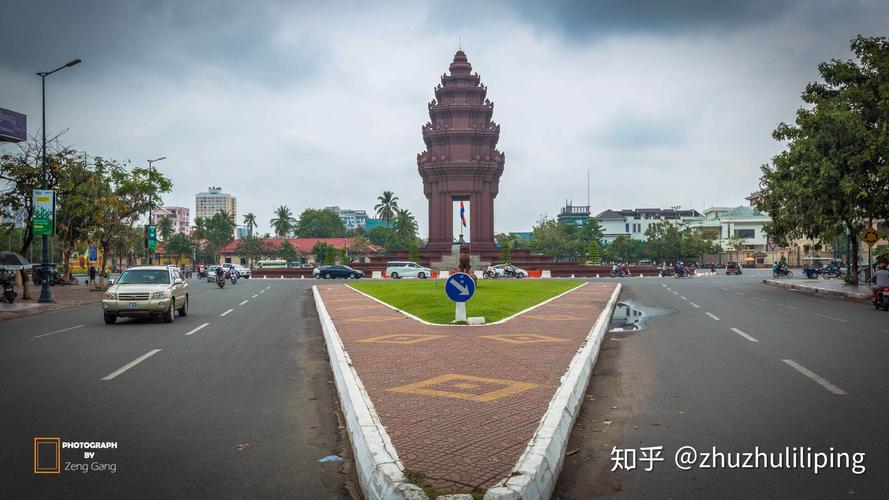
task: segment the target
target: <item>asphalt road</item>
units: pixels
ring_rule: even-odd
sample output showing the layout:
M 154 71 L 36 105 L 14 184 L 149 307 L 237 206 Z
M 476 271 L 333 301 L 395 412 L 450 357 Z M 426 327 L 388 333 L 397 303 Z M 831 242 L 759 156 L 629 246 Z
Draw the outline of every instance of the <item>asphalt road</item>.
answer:
M 644 329 L 633 333 L 611 333 L 606 340 L 571 441 L 565 467 L 555 494 L 557 498 L 621 497 L 630 498 L 836 498 L 845 497 L 884 498 L 889 488 L 889 445 L 886 428 L 889 419 L 889 398 L 886 393 L 889 375 L 889 315 L 866 304 L 827 299 L 761 284 L 766 274 L 753 271 L 740 276 L 685 279 L 626 279 L 621 299 L 648 313 Z M 777 469 L 700 468 L 704 453 L 715 447 L 722 452 L 784 451 L 785 447 L 811 448 L 813 452 L 863 452 L 866 471 L 859 475 L 846 468 L 827 469 L 815 474 L 811 468 Z M 611 472 L 614 447 L 637 449 L 636 470 Z M 683 446 L 692 446 L 698 451 L 698 465 L 683 471 L 674 464 L 675 453 Z M 662 446 L 663 462 L 648 463 L 640 461 L 642 447 Z
M 104 325 L 99 305 L 74 308 L 0 323 L 0 498 L 82 497 L 113 498 L 346 498 L 354 484 L 349 461 L 318 463 L 321 456 L 351 454 L 338 423 L 335 392 L 311 294 L 311 281 L 250 279 L 219 289 L 213 284 L 190 279 L 190 313 L 171 324 L 155 321 L 123 319 L 116 325 Z M 67 442 L 117 442 L 117 449 L 61 450 L 62 474 L 41 477 L 33 474 L 33 437 L 56 436 Z M 64 471 L 67 463 L 116 464 L 116 471 Z M 87 450 L 96 453 L 92 459 L 83 458 Z

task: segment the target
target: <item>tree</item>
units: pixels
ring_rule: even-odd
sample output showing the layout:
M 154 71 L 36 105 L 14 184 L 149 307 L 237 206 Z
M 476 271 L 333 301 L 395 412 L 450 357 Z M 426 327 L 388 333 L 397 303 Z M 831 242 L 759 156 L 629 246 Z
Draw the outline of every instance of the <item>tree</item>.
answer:
M 348 261 L 348 256 L 347 251 L 345 247 L 339 249 L 338 254 L 338 259 L 340 264 L 346 264 Z
M 743 248 L 745 243 L 745 239 L 737 235 L 733 235 L 726 239 L 726 250 L 734 254 L 735 256 L 734 260 L 737 261 L 740 259 L 740 253 Z
M 419 245 L 415 242 L 411 244 L 409 252 L 409 259 L 413 262 L 419 262 Z
M 380 203 L 376 204 L 374 208 L 378 217 L 383 220 L 390 223 L 394 220 L 398 206 L 398 197 L 391 191 L 386 190 L 382 195 L 377 198 Z
M 336 248 L 331 245 L 327 245 L 325 249 L 324 264 L 327 265 L 332 265 L 335 263 L 336 253 Z
M 239 239 L 236 247 L 236 251 L 239 256 L 244 258 L 248 262 L 248 266 L 251 266 L 257 261 L 262 259 L 264 252 L 264 240 L 261 239 L 249 234 L 246 237 Z
M 295 226 L 295 232 L 298 237 L 326 238 L 341 237 L 345 237 L 347 232 L 344 223 L 336 213 L 330 210 L 324 209 L 317 209 L 307 208 L 301 214 L 298 221 Z
M 605 251 L 606 259 L 613 262 L 623 262 L 628 263 L 637 261 L 641 253 L 642 247 L 641 241 L 633 239 L 625 235 L 620 235 L 612 242 L 605 247 Z
M 175 256 L 177 266 L 183 256 L 192 254 L 194 247 L 194 243 L 191 237 L 185 234 L 180 233 L 176 233 L 164 241 L 164 247 L 167 254 L 170 255 Z
M 162 241 L 166 242 L 170 237 L 173 233 L 172 219 L 169 217 L 163 217 L 158 221 L 157 226 L 157 232 L 160 237 Z
M 587 258 L 589 263 L 596 265 L 601 264 L 601 251 L 599 241 L 593 239 L 590 243 Z
M 281 238 L 285 238 L 290 235 L 296 223 L 291 210 L 285 204 L 275 209 L 275 216 L 269 221 L 275 233 L 276 237 Z
M 504 242 L 501 247 L 501 252 L 500 259 L 501 263 L 511 263 L 511 257 L 510 246 L 509 242 Z
M 317 242 L 312 248 L 311 252 L 314 257 L 316 263 L 321 264 L 326 263 L 328 253 L 332 253 L 333 247 L 323 242 Z
M 253 236 L 253 230 L 257 227 L 256 216 L 251 212 L 244 215 L 243 219 L 243 223 L 247 226 L 248 234 L 249 236 Z
M 885 38 L 868 38 L 859 36 L 850 43 L 857 60 L 833 61 L 819 64 L 819 71 L 824 81 L 809 84 L 802 95 L 805 106 L 799 109 L 794 124 L 780 123 L 772 135 L 775 140 L 786 142 L 786 147 L 767 164 L 762 166 L 761 189 L 756 201 L 757 208 L 770 214 L 772 220 L 765 228 L 770 237 L 783 241 L 794 239 L 831 240 L 847 234 L 851 255 L 850 282 L 858 284 L 859 236 L 866 224 L 889 215 L 889 102 L 889 41 Z
M 396 235 L 403 241 L 412 241 L 416 239 L 417 223 L 413 215 L 409 210 L 403 209 L 397 209 L 395 214 L 394 225 Z
M 279 247 L 277 252 L 277 256 L 282 259 L 288 262 L 298 261 L 301 257 L 301 255 L 293 246 L 288 240 L 284 240 Z
M 668 221 L 662 221 L 655 224 L 649 225 L 645 232 L 646 242 L 646 253 L 654 262 L 665 261 L 672 261 L 681 260 L 682 256 L 682 236 L 677 225 Z
M 585 238 L 585 227 L 570 223 L 562 223 L 557 220 L 543 217 L 532 230 L 532 238 L 530 244 L 531 250 L 536 254 L 553 256 L 557 258 L 568 258 L 574 261 L 585 258 L 589 243 Z
M 358 260 L 362 257 L 370 253 L 370 243 L 367 238 L 356 236 L 351 241 L 349 245 L 349 254 L 353 261 Z

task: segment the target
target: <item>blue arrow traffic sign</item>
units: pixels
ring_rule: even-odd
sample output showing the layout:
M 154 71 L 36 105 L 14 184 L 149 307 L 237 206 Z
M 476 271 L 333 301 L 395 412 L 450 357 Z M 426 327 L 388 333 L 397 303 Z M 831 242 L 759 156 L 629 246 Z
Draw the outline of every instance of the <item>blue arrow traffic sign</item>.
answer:
M 473 297 L 475 290 L 475 282 L 467 273 L 455 273 L 446 280 L 445 289 L 447 295 L 449 299 L 455 302 L 465 302 Z

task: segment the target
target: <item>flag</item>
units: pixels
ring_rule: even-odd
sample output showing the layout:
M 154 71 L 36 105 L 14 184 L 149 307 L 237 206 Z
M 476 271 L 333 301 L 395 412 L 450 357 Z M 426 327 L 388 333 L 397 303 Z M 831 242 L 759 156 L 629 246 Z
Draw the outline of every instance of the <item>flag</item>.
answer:
M 465 211 L 464 202 L 460 200 L 460 215 L 463 227 L 467 227 L 467 224 L 465 218 Z

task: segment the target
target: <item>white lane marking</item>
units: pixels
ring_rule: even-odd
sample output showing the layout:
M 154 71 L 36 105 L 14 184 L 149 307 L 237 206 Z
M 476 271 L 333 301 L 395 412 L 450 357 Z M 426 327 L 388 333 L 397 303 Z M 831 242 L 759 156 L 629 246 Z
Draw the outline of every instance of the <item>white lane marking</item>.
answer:
M 220 314 L 221 317 L 223 317 L 232 312 L 233 312 L 233 308 L 232 310 L 231 308 Z
M 102 378 L 101 380 L 106 381 L 112 380 L 133 367 L 157 353 L 161 351 L 161 349 L 154 349 L 128 363 L 119 369 Z
M 783 359 L 782 361 L 784 362 L 812 380 L 819 384 L 832 393 L 838 395 L 846 395 L 847 393 L 843 390 L 827 381 L 827 380 L 819 376 L 791 359 Z
M 778 305 L 787 308 L 796 310 L 796 307 L 788 305 L 781 303 L 776 304 Z
M 730 328 L 733 332 L 743 337 L 751 342 L 757 342 L 759 341 L 755 338 L 740 330 L 736 328 L 732 327 L 733 328 Z
M 889 329 L 882 329 L 882 332 L 887 333 L 889 333 Z
M 761 302 L 766 302 L 767 300 L 767 299 L 759 297 L 752 297 L 756 300 L 763 301 Z
M 720 321 L 720 318 L 709 312 L 705 312 L 705 314 L 712 318 L 713 320 Z
M 245 300 L 239 303 L 239 305 L 243 305 L 247 303 L 250 300 L 248 299 Z
M 664 287 L 668 286 L 666 284 L 662 283 L 662 286 Z
M 681 299 L 687 301 L 688 299 L 684 296 L 680 296 Z
M 260 291 L 259 294 L 261 294 L 265 292 L 266 290 L 264 289 Z
M 267 290 L 271 287 L 269 286 L 268 286 L 264 289 Z
M 689 303 L 695 308 L 700 308 L 700 306 L 692 302 Z
M 721 288 L 721 290 L 726 291 L 726 292 L 731 291 L 727 288 L 723 288 L 725 287 Z
M 736 292 L 737 295 L 741 296 L 745 296 L 746 294 L 742 292 Z
M 252 295 L 252 298 L 256 298 L 258 295 L 259 294 L 256 294 Z
M 816 313 L 816 315 L 823 318 L 832 320 L 845 323 L 848 323 L 848 321 L 843 319 L 837 318 L 830 316 L 825 315 L 818 313 Z
M 679 295 L 678 292 L 674 291 L 671 292 L 675 295 Z
M 61 333 L 84 327 L 86 325 L 78 325 L 47 333 L 35 336 L 31 338 L 32 341 L 36 340 L 36 339 Z
M 197 332 L 210 325 L 210 323 L 203 323 L 203 324 L 193 329 L 184 335 L 189 336 Z

